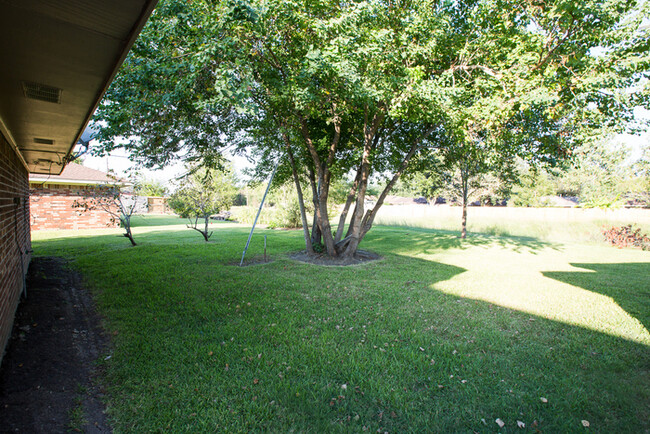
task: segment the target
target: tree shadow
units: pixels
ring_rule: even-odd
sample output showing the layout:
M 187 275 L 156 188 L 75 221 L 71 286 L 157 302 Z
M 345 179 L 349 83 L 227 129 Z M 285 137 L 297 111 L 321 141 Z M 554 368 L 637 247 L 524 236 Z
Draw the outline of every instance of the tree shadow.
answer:
M 348 348 L 342 335 L 358 333 L 363 345 L 351 360 L 337 360 L 326 351 L 314 350 L 323 384 L 334 378 L 375 391 L 349 398 L 353 408 L 378 408 L 385 415 L 381 426 L 394 431 L 425 431 L 427 415 L 447 411 L 446 416 L 434 420 L 439 431 L 489 432 L 481 425 L 481 417 L 489 420 L 516 408 L 511 417 L 526 417 L 529 424 L 539 420 L 543 432 L 574 432 L 581 426 L 581 419 L 588 419 L 605 432 L 619 425 L 629 432 L 644 432 L 648 427 L 644 403 L 650 390 L 646 372 L 650 355 L 646 346 L 620 337 L 482 301 L 450 294 L 437 289 L 435 285 L 464 273 L 464 268 L 390 252 L 383 261 L 342 269 L 321 269 L 317 276 L 323 290 L 308 292 L 311 303 L 300 308 L 301 318 L 295 320 L 294 327 L 300 330 L 312 330 L 311 318 L 337 318 L 343 326 L 339 332 L 329 334 L 327 339 L 310 336 L 303 348 L 306 353 L 315 348 Z M 286 267 L 278 292 L 287 304 L 304 294 L 302 284 L 314 279 L 313 268 L 293 262 Z M 380 383 L 387 383 L 396 390 L 403 390 L 410 414 L 406 415 L 405 406 L 392 402 L 381 390 Z M 304 400 L 287 393 L 283 398 L 292 413 L 305 413 Z M 456 405 L 473 410 L 476 420 L 469 422 L 449 408 Z M 310 366 L 313 362 L 294 353 L 292 364 Z M 297 343 L 288 337 L 277 344 L 289 349 Z M 259 336 L 260 341 L 273 341 L 278 336 Z M 358 331 L 369 320 L 368 333 Z M 322 416 L 309 412 L 309 417 L 316 421 Z M 367 354 L 383 351 L 377 358 Z M 359 360 L 363 362 L 363 372 L 359 373 Z M 399 347 L 413 348 L 410 353 Z M 553 402 L 549 406 L 540 397 Z M 285 292 L 298 282 L 296 289 Z M 377 376 L 365 372 L 384 373 Z M 316 329 L 324 335 L 324 328 Z
M 460 238 L 457 231 L 411 227 L 383 227 L 382 231 L 374 233 L 370 231 L 366 240 L 374 242 L 393 241 L 395 237 L 403 237 L 408 235 L 410 239 L 406 243 L 402 242 L 400 251 L 421 250 L 425 253 L 432 253 L 436 250 L 463 249 L 480 246 L 487 247 L 497 246 L 517 252 L 524 252 L 533 253 L 545 249 L 560 250 L 561 244 L 540 240 L 532 237 L 516 236 L 500 236 L 478 233 L 471 233 L 464 239 Z
M 650 263 L 596 263 L 592 264 L 572 263 L 573 267 L 581 268 L 590 271 L 552 271 L 542 272 L 544 276 L 575 286 L 611 297 L 619 306 L 632 316 L 640 321 L 646 329 L 650 329 Z

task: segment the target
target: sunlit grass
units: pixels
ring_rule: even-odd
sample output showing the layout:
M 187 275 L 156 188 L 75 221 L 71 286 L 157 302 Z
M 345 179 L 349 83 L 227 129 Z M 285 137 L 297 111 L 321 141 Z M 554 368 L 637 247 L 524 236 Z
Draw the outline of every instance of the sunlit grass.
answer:
M 361 247 L 382 254 L 381 261 L 345 268 L 320 267 L 291 261 L 285 254 L 302 248 L 302 232 L 259 230 L 255 236 L 247 257 L 260 257 L 265 234 L 272 263 L 237 267 L 250 228 L 230 223 L 215 223 L 212 241 L 206 244 L 198 233 L 185 228 L 183 221 L 153 219 L 133 229 L 138 246 L 133 248 L 118 230 L 33 234 L 35 254 L 65 256 L 84 274 L 88 286 L 94 291 L 113 342 L 106 376 L 109 410 L 116 432 L 308 431 L 397 432 L 497 432 L 496 417 L 506 422 L 506 429 L 517 430 L 517 420 L 543 432 L 577 432 L 585 419 L 594 430 L 604 432 L 643 432 L 650 429 L 647 404 L 650 400 L 650 338 L 648 334 L 650 310 L 650 253 L 592 245 L 553 243 L 532 238 L 473 235 L 466 240 L 457 239 L 456 233 L 423 229 L 379 227 L 372 230 Z
M 650 295 L 650 253 L 631 249 L 619 250 L 608 247 L 576 244 L 536 243 L 530 240 L 513 237 L 492 237 L 481 235 L 470 235 L 468 240 L 457 244 L 459 248 L 442 250 L 424 248 L 417 254 L 411 247 L 397 248 L 397 252 L 462 268 L 467 271 L 449 280 L 437 283 L 435 288 L 446 293 L 462 297 L 485 301 L 562 322 L 588 328 L 650 345 L 650 333 L 638 317 L 630 315 L 607 292 L 613 293 L 615 288 L 625 284 L 639 289 L 641 294 Z M 603 291 L 585 289 L 596 276 L 597 272 L 580 267 L 580 264 L 610 264 L 615 273 L 599 283 L 604 286 Z M 439 232 L 411 229 L 422 240 L 419 245 L 434 244 L 440 236 Z M 580 284 L 575 286 L 565 282 L 567 276 L 576 276 Z M 387 228 L 386 233 L 396 233 L 398 238 L 403 235 L 403 230 L 391 230 Z M 646 316 L 650 315 L 650 298 L 645 302 Z

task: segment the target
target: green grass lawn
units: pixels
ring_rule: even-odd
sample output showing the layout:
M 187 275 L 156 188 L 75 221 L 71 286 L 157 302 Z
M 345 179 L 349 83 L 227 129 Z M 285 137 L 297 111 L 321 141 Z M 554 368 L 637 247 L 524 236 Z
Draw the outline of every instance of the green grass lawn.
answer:
M 344 268 L 315 266 L 288 260 L 286 253 L 302 249 L 302 232 L 257 230 L 247 257 L 261 256 L 263 234 L 267 234 L 271 263 L 237 267 L 249 228 L 230 223 L 215 223 L 212 242 L 206 243 L 180 219 L 146 217 L 136 223 L 134 248 L 116 230 L 33 234 L 34 254 L 68 257 L 95 294 L 114 345 L 105 364 L 109 414 L 116 432 L 306 431 L 311 432 L 489 432 L 506 431 L 580 432 L 585 419 L 596 432 L 649 432 L 650 423 L 650 252 L 591 245 L 553 244 L 532 239 L 478 235 L 459 241 L 455 233 L 425 229 L 374 227 L 361 247 L 383 255 L 380 261 Z M 501 430 L 495 421 L 498 417 L 506 424 Z

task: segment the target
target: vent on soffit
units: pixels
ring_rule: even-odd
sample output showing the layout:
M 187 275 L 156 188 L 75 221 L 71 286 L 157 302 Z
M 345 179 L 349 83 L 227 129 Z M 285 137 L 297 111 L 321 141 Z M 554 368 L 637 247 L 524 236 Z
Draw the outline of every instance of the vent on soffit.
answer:
M 36 100 L 54 103 L 60 103 L 60 100 L 62 89 L 42 84 L 31 82 L 22 82 L 25 97 Z
M 47 145 L 52 145 L 54 144 L 54 140 L 50 139 L 40 138 L 34 138 L 34 143 L 38 144 Z

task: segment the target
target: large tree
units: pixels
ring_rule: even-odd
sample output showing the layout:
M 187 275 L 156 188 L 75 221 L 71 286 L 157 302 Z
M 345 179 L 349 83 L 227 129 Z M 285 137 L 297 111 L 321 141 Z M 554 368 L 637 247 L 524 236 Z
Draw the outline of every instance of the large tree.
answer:
M 307 250 L 321 240 L 329 256 L 352 256 L 371 227 L 382 202 L 401 175 L 415 168 L 413 157 L 464 140 L 534 161 L 553 161 L 569 155 L 576 124 L 624 118 L 625 103 L 639 93 L 623 92 L 647 76 L 647 41 L 638 30 L 639 14 L 632 13 L 636 2 L 619 0 L 582 2 L 556 1 L 371 1 L 367 2 L 234 0 L 229 2 L 167 0 L 155 14 L 97 114 L 107 125 L 104 142 L 118 135 L 135 138 L 127 146 L 149 162 L 160 163 L 181 151 L 192 156 L 213 158 L 225 142 L 256 149 L 261 172 L 277 162 L 294 178 L 300 200 Z M 351 173 L 354 182 L 335 231 L 328 211 L 330 183 Z M 366 209 L 366 193 L 372 173 L 387 174 L 389 181 L 372 208 Z M 316 212 L 310 229 L 305 213 L 300 179 L 307 179 Z M 343 226 L 350 213 L 347 233 Z

